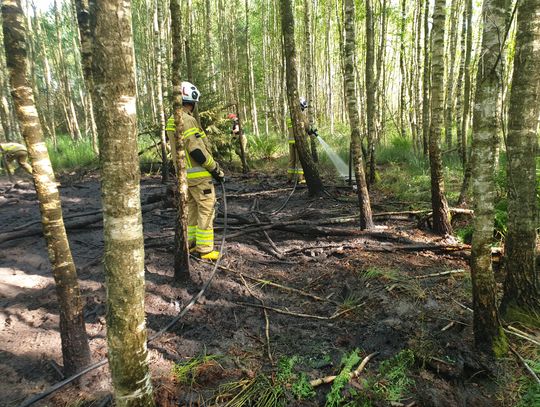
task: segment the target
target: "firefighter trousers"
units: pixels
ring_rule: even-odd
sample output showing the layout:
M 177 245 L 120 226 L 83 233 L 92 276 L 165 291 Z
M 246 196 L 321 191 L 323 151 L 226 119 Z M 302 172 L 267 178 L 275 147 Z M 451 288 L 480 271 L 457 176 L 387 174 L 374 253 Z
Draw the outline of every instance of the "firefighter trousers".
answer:
M 214 208 L 216 199 L 214 186 L 211 179 L 205 180 L 195 185 L 188 187 L 188 198 L 187 202 L 188 208 L 188 239 L 190 248 L 195 247 L 197 252 L 204 254 L 211 252 L 214 246 L 214 236 L 213 223 L 215 211 Z
M 289 181 L 293 181 L 297 175 L 299 182 L 303 180 L 304 174 L 303 168 L 299 159 L 298 152 L 295 143 L 289 143 L 289 160 L 288 165 L 287 176 Z

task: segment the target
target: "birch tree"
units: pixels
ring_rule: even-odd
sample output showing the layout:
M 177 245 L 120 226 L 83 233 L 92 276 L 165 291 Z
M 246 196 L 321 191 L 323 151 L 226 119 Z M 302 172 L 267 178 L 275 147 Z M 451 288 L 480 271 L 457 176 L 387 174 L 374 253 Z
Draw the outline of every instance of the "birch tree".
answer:
M 170 0 L 172 47 L 172 74 L 173 96 L 173 104 L 175 128 L 176 163 L 175 163 L 177 179 L 177 210 L 175 234 L 175 251 L 174 264 L 175 280 L 180 282 L 189 278 L 189 245 L 187 233 L 187 199 L 188 189 L 186 171 L 184 141 L 181 132 L 183 127 L 182 110 L 182 96 L 180 71 L 182 50 L 181 49 L 181 15 L 180 0 Z
M 101 0 L 96 2 L 93 62 L 93 97 L 98 129 L 102 184 L 102 197 L 104 232 L 104 264 L 107 294 L 107 330 L 108 356 L 114 390 L 115 406 L 154 406 L 153 393 L 148 365 L 147 336 L 144 305 L 145 288 L 144 267 L 144 246 L 140 197 L 140 173 L 138 161 L 136 115 L 136 92 L 131 10 L 130 2 L 126 0 Z
M 318 170 L 309 153 L 308 146 L 302 121 L 299 103 L 297 62 L 294 32 L 294 18 L 291 0 L 281 0 L 281 19 L 282 25 L 283 43 L 286 65 L 286 78 L 288 106 L 292 121 L 295 143 L 303 169 L 310 196 L 322 194 L 323 186 Z
M 364 165 L 361 148 L 360 122 L 359 118 L 355 88 L 354 59 L 356 51 L 354 19 L 355 21 L 355 7 L 354 0 L 345 0 L 345 19 L 344 23 L 345 27 L 344 62 L 344 84 L 346 91 L 348 112 L 351 129 L 351 137 L 354 163 L 353 163 L 357 187 L 360 215 L 360 225 L 361 229 L 369 229 L 374 226 L 373 222 L 368 189 L 364 171 Z
M 84 323 L 83 308 L 76 271 L 69 245 L 63 220 L 60 196 L 46 146 L 43 140 L 43 133 L 35 104 L 33 91 L 28 74 L 28 57 L 25 20 L 20 0 L 4 0 L 2 6 L 3 30 L 6 61 L 11 83 L 11 93 L 22 133 L 32 162 L 34 183 L 40 207 L 42 224 L 56 287 L 56 292 L 59 304 L 61 342 L 65 374 L 69 376 L 81 370 L 90 363 L 90 352 Z
M 443 124 L 444 100 L 444 54 L 445 22 L 446 18 L 445 11 L 445 0 L 436 0 L 433 15 L 432 42 L 431 79 L 431 116 L 429 138 L 429 152 L 431 179 L 431 197 L 433 213 L 433 228 L 434 232 L 440 235 L 452 234 L 452 230 L 450 222 L 450 215 L 445 195 L 440 147 Z
M 508 230 L 505 247 L 507 276 L 504 285 L 504 293 L 501 309 L 507 321 L 520 320 L 524 322 L 535 320 L 536 326 L 540 325 L 540 286 L 536 261 L 536 229 L 538 225 L 536 158 L 538 154 L 538 119 L 540 112 L 540 0 L 522 0 L 519 4 L 517 26 L 516 48 L 509 114 L 509 129 L 507 142 L 508 176 Z
M 491 263 L 491 248 L 495 210 L 495 178 L 500 128 L 500 114 L 499 101 L 501 94 L 502 53 L 504 37 L 501 33 L 506 33 L 506 17 L 510 0 L 485 0 L 482 11 L 483 25 L 482 51 L 477 76 L 477 85 L 474 110 L 472 152 L 471 160 L 474 208 L 473 232 L 471 256 L 471 270 L 473 290 L 474 330 L 476 346 L 485 352 L 499 354 L 505 351 L 506 341 L 498 320 L 496 300 L 496 286 Z

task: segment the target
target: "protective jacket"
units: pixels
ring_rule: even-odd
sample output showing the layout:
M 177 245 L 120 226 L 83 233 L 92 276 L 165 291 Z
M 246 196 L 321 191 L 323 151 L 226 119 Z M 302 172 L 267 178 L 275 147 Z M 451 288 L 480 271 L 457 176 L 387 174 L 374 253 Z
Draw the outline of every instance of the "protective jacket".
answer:
M 184 140 L 185 154 L 185 161 L 187 172 L 188 186 L 193 186 L 205 181 L 211 180 L 212 176 L 211 173 L 217 170 L 218 166 L 212 156 L 208 151 L 207 147 L 204 141 L 206 134 L 199 126 L 195 118 L 183 110 L 183 127 L 181 134 Z M 176 166 L 176 148 L 174 134 L 169 134 L 169 138 L 173 154 L 173 161 Z M 172 115 L 168 120 L 166 130 L 169 132 L 175 132 L 175 127 L 174 118 Z
M 216 200 L 214 186 L 212 180 L 212 173 L 219 172 L 219 167 L 209 152 L 204 142 L 206 134 L 199 126 L 195 118 L 183 110 L 183 127 L 181 131 L 185 146 L 185 161 L 187 173 L 188 189 L 188 197 L 187 201 L 188 211 L 188 239 L 190 247 L 202 255 L 213 253 L 214 239 L 213 221 L 215 212 L 214 208 Z M 174 116 L 168 120 L 166 129 L 168 133 L 172 149 L 174 163 L 176 168 L 176 149 L 174 133 L 175 129 Z

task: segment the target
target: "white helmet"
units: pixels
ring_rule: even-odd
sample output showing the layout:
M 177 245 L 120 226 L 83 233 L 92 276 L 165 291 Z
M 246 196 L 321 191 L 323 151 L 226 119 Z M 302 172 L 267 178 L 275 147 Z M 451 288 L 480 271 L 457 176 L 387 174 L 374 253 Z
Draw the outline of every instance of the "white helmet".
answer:
M 182 98 L 183 102 L 193 103 L 198 102 L 200 97 L 200 93 L 196 86 L 189 82 L 185 81 L 181 83 L 182 91 Z
M 300 106 L 302 110 L 306 110 L 304 109 L 308 108 L 308 103 L 306 99 L 304 97 L 300 97 L 299 102 L 300 100 Z

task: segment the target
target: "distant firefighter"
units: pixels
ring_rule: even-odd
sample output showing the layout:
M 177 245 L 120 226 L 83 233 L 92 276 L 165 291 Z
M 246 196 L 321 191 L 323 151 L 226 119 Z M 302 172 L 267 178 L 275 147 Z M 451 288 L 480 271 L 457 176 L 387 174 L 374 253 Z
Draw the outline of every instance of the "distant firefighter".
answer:
M 247 152 L 247 141 L 245 137 L 242 137 L 242 129 L 241 131 L 239 120 L 236 114 L 231 113 L 227 117 L 232 120 L 231 127 L 231 133 L 234 140 L 235 150 L 236 153 L 241 160 L 243 159 L 242 154 L 242 147 L 245 155 Z
M 28 153 L 26 147 L 21 144 L 8 142 L 10 143 L 0 143 L 0 155 L 2 155 L 7 168 L 6 167 L 6 171 L 11 174 L 10 164 L 16 161 L 20 167 L 24 169 L 28 174 L 32 175 L 32 168 L 28 161 Z

